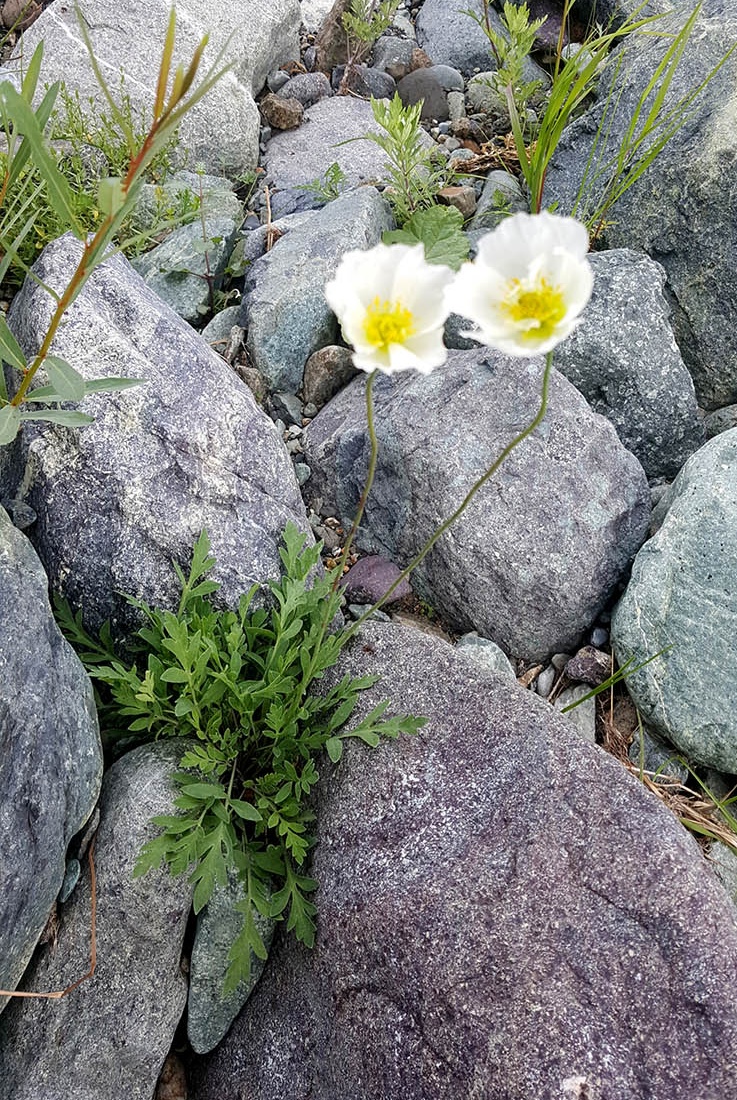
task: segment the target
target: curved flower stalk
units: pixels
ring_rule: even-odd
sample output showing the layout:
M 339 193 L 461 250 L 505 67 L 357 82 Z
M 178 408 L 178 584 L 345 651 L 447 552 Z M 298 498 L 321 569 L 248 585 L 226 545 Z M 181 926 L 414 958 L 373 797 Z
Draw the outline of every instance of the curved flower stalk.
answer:
M 361 520 L 374 477 L 378 450 L 373 420 L 372 386 L 377 371 L 388 374 L 410 369 L 427 373 L 444 362 L 447 354 L 443 341 L 444 324 L 449 312 L 447 297 L 453 274 L 449 268 L 425 261 L 423 245 L 380 244 L 367 251 L 354 250 L 344 255 L 333 279 L 325 287 L 326 299 L 338 318 L 345 339 L 354 346 L 354 365 L 369 374 L 366 390 L 367 418 L 371 449 L 367 478 L 335 578 L 336 588 L 347 561 L 350 548 Z
M 534 418 L 504 449 L 492 465 L 475 482 L 457 509 L 441 524 L 384 595 L 350 628 L 353 633 L 372 612 L 380 608 L 464 511 L 479 489 L 491 478 L 514 449 L 536 430 L 546 413 L 554 348 L 574 330 L 593 290 L 593 275 L 587 257 L 589 237 L 584 226 L 573 218 L 563 218 L 546 212 L 536 215 L 516 214 L 480 240 L 476 261 L 464 265 L 452 281 L 435 280 L 436 295 L 443 296 L 434 327 L 429 324 L 429 309 L 418 314 L 426 325 L 428 355 L 421 368 L 426 372 L 445 361 L 437 345 L 447 313 L 454 310 L 466 317 L 477 327 L 467 334 L 488 346 L 518 358 L 546 354 L 539 408 Z M 400 307 L 411 313 L 410 301 L 388 294 L 376 300 L 364 287 L 343 286 L 338 273 L 327 296 L 341 323 L 345 335 L 358 348 L 354 360 L 359 369 L 408 369 L 422 353 L 423 344 L 416 344 L 413 352 L 406 346 L 412 338 Z M 337 586 L 351 543 L 361 519 L 375 469 L 377 448 L 371 401 L 372 372 L 367 389 L 371 454 L 369 474 L 335 580 Z M 387 249 L 381 254 L 381 269 L 387 285 L 404 290 L 406 270 L 391 284 L 391 262 L 408 264 L 404 257 Z M 383 307 L 386 321 L 379 340 L 370 307 L 378 300 Z M 356 256 L 367 258 L 371 253 L 352 253 L 349 271 L 366 273 Z M 389 333 L 403 346 L 400 356 L 392 348 Z M 411 302 L 424 301 L 419 290 Z

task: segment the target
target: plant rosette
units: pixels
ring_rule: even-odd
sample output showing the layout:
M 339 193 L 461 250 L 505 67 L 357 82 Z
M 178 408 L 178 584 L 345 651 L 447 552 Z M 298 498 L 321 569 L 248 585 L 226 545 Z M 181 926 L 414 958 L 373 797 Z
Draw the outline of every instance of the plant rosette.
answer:
M 577 327 L 593 288 L 593 273 L 588 261 L 589 239 L 587 229 L 575 219 L 543 212 L 535 215 L 520 213 L 508 218 L 495 230 L 481 238 L 476 259 L 460 268 L 448 293 L 451 308 L 474 323 L 478 329 L 462 333 L 511 356 L 529 357 L 550 352 Z
M 388 374 L 409 369 L 427 373 L 444 362 L 447 354 L 443 342 L 443 327 L 449 311 L 446 293 L 454 274 L 448 267 L 426 262 L 422 243 L 413 246 L 380 244 L 367 251 L 350 251 L 344 255 L 334 278 L 325 287 L 326 299 L 339 320 L 344 337 L 354 348 L 354 364 L 358 369 L 371 373 L 377 370 Z

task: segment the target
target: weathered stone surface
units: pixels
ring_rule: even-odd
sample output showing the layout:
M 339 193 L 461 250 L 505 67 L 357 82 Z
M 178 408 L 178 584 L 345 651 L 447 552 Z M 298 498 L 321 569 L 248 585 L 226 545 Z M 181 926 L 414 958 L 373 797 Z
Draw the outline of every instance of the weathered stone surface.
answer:
M 429 55 L 433 63 L 447 65 L 457 69 L 467 77 L 475 71 L 494 71 L 497 67 L 487 36 L 481 26 L 466 13 L 470 10 L 482 17 L 484 8 L 483 0 L 425 0 L 415 22 L 418 45 Z M 535 80 L 541 69 L 528 57 L 524 66 L 525 80 Z M 489 8 L 490 23 L 496 32 L 504 33 L 500 17 L 494 8 Z
M 345 183 L 353 187 L 363 183 L 381 180 L 385 175 L 386 154 L 372 141 L 362 140 L 368 131 L 381 132 L 373 116 L 370 103 L 350 96 L 336 96 L 323 99 L 306 109 L 303 124 L 298 130 L 275 135 L 267 145 L 265 157 L 265 168 L 277 187 L 284 189 L 313 182 L 321 178 L 332 163 L 338 163 L 346 178 Z M 432 138 L 423 133 L 423 142 L 430 147 L 433 143 Z
M 181 226 L 173 231 L 160 245 L 132 261 L 132 266 L 160 299 L 185 320 L 193 323 L 201 320 L 210 309 L 210 294 L 207 280 L 212 279 L 212 290 L 219 288 L 234 245 L 238 226 L 231 218 L 213 217 L 206 220 L 204 234 L 200 220 Z
M 285 96 L 282 92 L 278 95 L 270 93 L 262 99 L 259 106 L 263 118 L 268 125 L 278 130 L 283 131 L 295 129 L 301 124 L 303 118 L 304 110 L 302 103 L 297 98 Z
M 370 555 L 358 560 L 343 579 L 342 583 L 348 602 L 354 604 L 372 604 L 378 601 L 398 578 L 401 572 L 396 565 L 384 558 L 374 555 Z M 407 579 L 401 581 L 385 605 L 387 607 L 412 595 L 412 591 Z
M 710 438 L 724 431 L 737 427 L 737 404 L 733 404 L 716 410 L 707 416 L 704 421 L 704 429 L 706 437 Z
M 223 584 L 221 598 L 231 603 L 252 584 L 279 575 L 278 547 L 285 524 L 290 518 L 307 529 L 306 517 L 288 455 L 272 422 L 258 409 L 247 387 L 189 326 L 163 305 L 122 257 L 116 256 L 96 271 L 66 317 L 52 348 L 89 379 L 106 375 L 139 377 L 146 383 L 115 395 L 90 394 L 80 406 L 96 418 L 84 431 L 27 423 L 23 436 L 25 470 L 23 486 L 5 487 L 4 496 L 22 496 L 39 515 L 31 536 L 54 588 L 66 595 L 74 606 L 81 606 L 92 629 L 109 619 L 125 630 L 135 619 L 121 591 L 170 607 L 180 592 L 171 560 L 187 563 L 200 530 L 207 528 L 218 564 L 213 576 Z M 27 352 L 37 348 L 49 322 L 53 301 L 30 278 L 12 305 L 11 325 Z M 62 291 L 80 255 L 80 243 L 68 236 L 47 247 L 35 270 L 46 283 Z
M 367 249 L 380 242 L 383 230 L 392 228 L 393 220 L 387 203 L 374 188 L 365 187 L 342 195 L 277 241 L 272 250 L 252 265 L 246 277 L 243 314 L 248 333 L 247 344 L 252 362 L 274 389 L 295 393 L 301 385 L 306 361 L 318 348 L 337 342 L 337 322 L 325 299 L 324 284 L 333 276 L 343 254 L 350 249 Z
M 0 811 L 0 989 L 15 989 L 43 930 L 64 878 L 66 846 L 92 812 L 99 792 L 102 773 L 102 755 L 92 688 L 81 664 L 55 624 L 48 599 L 46 577 L 29 541 L 11 523 L 5 511 L 0 507 Z M 0 1011 L 6 1001 L 0 997 Z
M 174 812 L 170 773 L 177 767 L 183 750 L 171 742 L 161 742 L 131 751 L 110 769 L 103 784 L 100 825 L 95 842 L 97 965 L 94 977 L 62 1001 L 15 1000 L 0 1018 L 0 1072 L 5 1100 L 137 1100 L 150 1100 L 185 1003 L 187 983 L 178 963 L 190 908 L 192 888 L 186 877 L 172 878 L 164 868 L 133 880 L 133 869 L 142 844 L 157 832 L 149 821 L 154 815 Z M 88 971 L 90 963 L 90 870 L 86 866 L 79 885 L 61 911 L 56 948 L 43 948 L 24 979 L 24 989 L 59 990 Z
M 479 635 L 475 632 L 469 632 L 458 639 L 456 646 L 465 656 L 485 671 L 503 674 L 512 680 L 516 680 L 515 674 L 508 657 L 494 642 Z
M 622 248 L 589 256 L 594 273 L 594 290 L 578 328 L 556 350 L 555 366 L 581 391 L 594 409 L 611 420 L 623 444 L 638 457 L 648 477 L 674 477 L 689 456 L 703 443 L 703 429 L 700 422 L 692 378 L 683 363 L 669 321 L 670 310 L 663 294 L 666 273 L 646 256 Z
M 351 350 L 338 345 L 327 345 L 311 355 L 305 366 L 302 390 L 306 402 L 314 404 L 318 409 L 323 407 L 335 394 L 356 376 L 358 372 L 354 366 Z
M 475 214 L 470 223 L 469 229 L 491 231 L 509 214 L 522 211 L 527 213 L 529 209 L 528 203 L 516 178 L 503 170 L 495 170 L 490 172 L 484 182 L 483 188 L 478 200 Z
M 364 632 L 335 673 L 379 673 L 383 679 L 361 701 L 362 711 L 388 696 L 394 709 L 427 715 L 431 722 L 416 736 L 369 751 L 350 746 L 339 769 L 324 772 L 318 807 L 318 839 L 312 870 L 320 884 L 318 937 L 313 952 L 281 938 L 255 993 L 223 1045 L 195 1070 L 191 1100 L 282 1100 L 286 1095 L 324 1100 L 395 1098 L 410 1100 L 516 1100 L 520 1097 L 673 1100 L 677 1095 L 722 1100 L 733 1093 L 737 1051 L 737 1014 L 732 993 L 737 972 L 737 927 L 734 909 L 691 838 L 661 804 L 600 749 L 587 745 L 551 707 L 499 676 L 481 673 L 445 643 L 379 624 Z
M 302 18 L 303 23 L 307 31 L 312 32 L 316 32 L 332 7 L 331 0 L 301 0 Z
M 289 79 L 279 93 L 283 96 L 298 100 L 305 107 L 309 107 L 319 100 L 333 95 L 330 82 L 325 74 L 317 72 L 299 74 Z
M 535 436 L 518 448 L 412 576 L 413 587 L 458 630 L 476 629 L 516 656 L 535 659 L 575 646 L 613 592 L 645 536 L 650 500 L 645 477 L 636 459 L 622 447 L 609 423 L 595 414 L 568 381 L 554 371 L 548 415 Z M 447 364 L 425 377 L 410 373 L 377 379 L 374 385 L 375 423 L 379 442 L 378 469 L 357 543 L 405 566 L 440 523 L 456 509 L 471 486 L 534 415 L 539 405 L 541 361 L 511 360 L 481 349 L 450 353 Z M 311 494 L 322 499 L 325 510 L 345 518 L 352 516 L 365 479 L 369 448 L 364 409 L 364 380 L 357 379 L 322 410 L 304 433 L 305 459 L 312 469 Z
M 198 916 L 196 933 L 190 961 L 189 991 L 187 1017 L 187 1037 L 196 1053 L 206 1053 L 212 1050 L 222 1039 L 254 989 L 264 969 L 265 960 L 257 959 L 251 951 L 251 976 L 249 982 L 241 982 L 235 990 L 227 994 L 223 992 L 232 946 L 243 927 L 244 917 L 234 906 L 243 898 L 243 891 L 235 875 L 226 887 L 217 885 L 208 905 Z M 254 909 L 254 920 L 268 951 L 274 931 L 274 921 L 261 915 Z
M 405 107 L 422 102 L 421 118 L 425 120 L 444 121 L 449 118 L 448 102 L 446 94 L 432 68 L 422 68 L 411 72 L 400 80 L 397 86 L 397 93 L 400 97 Z
M 134 212 L 136 230 L 150 229 L 155 226 L 158 230 L 162 216 L 169 219 L 181 217 L 186 206 L 197 209 L 196 218 L 203 212 L 206 218 L 223 217 L 238 223 L 242 220 L 242 205 L 226 178 L 182 170 L 160 184 L 143 184 L 139 193 Z
M 177 43 L 173 62 L 190 61 L 195 47 L 206 32 L 210 34 L 210 45 L 204 58 L 212 63 L 220 50 L 227 46 L 224 59 L 233 66 L 182 120 L 179 137 L 181 150 L 186 150 L 192 163 L 203 162 L 209 170 L 234 175 L 258 162 L 259 119 L 253 96 L 263 85 L 269 71 L 288 59 L 299 57 L 300 6 L 298 0 L 244 0 L 236 6 L 224 0 L 217 0 L 204 8 L 191 0 L 177 2 Z M 121 71 L 135 110 L 150 112 L 154 99 L 159 66 L 169 15 L 170 0 L 128 0 L 123 17 L 117 0 L 83 0 L 85 23 L 98 61 L 114 91 Z M 84 101 L 91 94 L 104 106 L 78 26 L 74 5 L 51 4 L 24 35 L 15 60 L 6 67 L 15 72 L 23 56 L 27 61 L 40 41 L 44 43 L 43 81 L 64 80 L 70 90 L 78 89 Z
M 693 377 L 700 404 L 709 409 L 737 401 L 737 276 L 734 262 L 733 213 L 737 200 L 737 175 L 731 170 L 737 153 L 737 130 L 734 124 L 737 108 L 737 57 L 734 53 L 690 107 L 682 125 L 662 152 L 607 215 L 603 238 L 609 247 L 626 247 L 643 251 L 662 264 L 667 276 L 667 292 L 673 306 L 673 327 L 683 358 Z M 609 141 L 599 141 L 598 156 L 588 178 L 619 148 L 639 99 L 688 14 L 681 4 L 679 12 L 657 23 L 657 34 L 631 35 L 617 51 L 618 62 L 602 80 L 593 107 L 567 128 L 547 172 L 543 205 L 558 202 L 559 213 L 569 213 L 584 175 L 596 136 L 602 128 Z M 737 0 L 706 0 L 665 99 L 665 111 L 673 110 L 678 100 L 699 86 L 737 38 Z M 601 193 L 585 194 L 578 215 L 592 215 Z M 613 120 L 602 127 L 602 113 L 607 102 L 617 104 Z
M 612 639 L 620 664 L 632 655 L 636 666 L 669 646 L 670 650 L 627 678 L 627 687 L 645 720 L 693 761 L 730 773 L 737 773 L 737 680 L 735 676 L 734 639 L 737 632 L 737 428 L 716 436 L 690 458 L 661 503 L 668 510 L 659 531 L 647 542 L 635 559 L 631 581 L 612 619 Z

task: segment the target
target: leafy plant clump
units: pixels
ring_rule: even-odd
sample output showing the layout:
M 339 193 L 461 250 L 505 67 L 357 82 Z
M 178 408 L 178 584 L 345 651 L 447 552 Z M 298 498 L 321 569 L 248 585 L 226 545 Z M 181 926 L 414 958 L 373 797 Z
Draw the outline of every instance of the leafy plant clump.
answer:
M 378 677 L 345 678 L 321 693 L 314 686 L 335 663 L 354 630 L 327 631 L 341 606 L 336 571 L 316 578 L 321 546 L 305 547 L 303 533 L 289 523 L 280 553 L 285 575 L 269 584 L 273 605 L 268 609 L 254 607 L 257 584 L 241 597 L 237 612 L 216 609 L 209 598 L 220 586 L 206 576 L 215 564 L 205 532 L 198 539 L 188 577 L 175 565 L 182 593 L 176 612 L 153 609 L 141 600 L 128 599 L 144 616 L 128 661 L 113 653 L 109 628 L 95 640 L 62 601 L 58 607 L 61 625 L 94 679 L 108 688 L 101 714 L 102 728 L 138 740 L 176 738 L 182 745 L 181 771 L 173 777 L 180 791 L 175 803 L 178 813 L 154 818 L 162 833 L 143 848 L 134 873 L 141 875 L 165 862 L 173 875 L 188 873 L 194 885 L 194 912 L 206 906 L 215 888 L 237 874 L 243 894 L 236 908 L 243 914 L 243 927 L 231 949 L 226 991 L 250 976 L 251 956 L 267 957 L 254 914 L 287 921 L 287 928 L 309 947 L 314 943 L 316 907 L 309 897 L 318 884 L 304 872 L 314 839 L 309 796 L 318 780 L 317 761 L 324 749 L 332 763 L 340 761 L 345 738 L 355 738 L 374 748 L 383 739 L 417 732 L 426 719 L 410 716 L 384 717 L 388 702 L 381 703 L 349 731 L 343 728 L 359 697 Z

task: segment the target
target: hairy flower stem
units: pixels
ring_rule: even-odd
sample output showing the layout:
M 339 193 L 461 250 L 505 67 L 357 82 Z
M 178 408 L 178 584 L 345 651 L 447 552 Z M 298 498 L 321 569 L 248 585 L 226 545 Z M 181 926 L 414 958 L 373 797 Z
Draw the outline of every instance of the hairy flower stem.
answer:
M 503 450 L 499 456 L 487 470 L 473 485 L 458 508 L 441 524 L 417 554 L 378 601 L 359 618 L 348 631 L 348 637 L 352 637 L 358 629 L 375 611 L 380 609 L 397 588 L 423 560 L 438 540 L 455 522 L 465 510 L 477 492 L 498 470 L 514 449 L 533 433 L 544 419 L 547 407 L 550 377 L 553 360 L 553 352 L 549 351 L 547 355 L 542 379 L 541 396 L 538 412 L 528 426 L 515 437 Z

